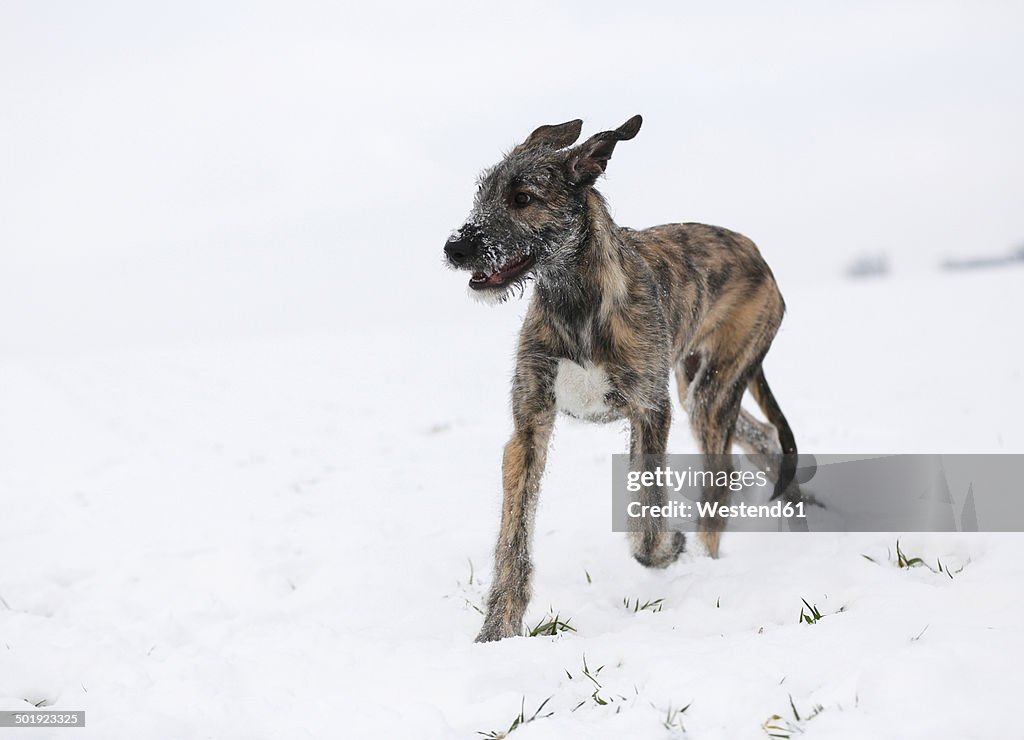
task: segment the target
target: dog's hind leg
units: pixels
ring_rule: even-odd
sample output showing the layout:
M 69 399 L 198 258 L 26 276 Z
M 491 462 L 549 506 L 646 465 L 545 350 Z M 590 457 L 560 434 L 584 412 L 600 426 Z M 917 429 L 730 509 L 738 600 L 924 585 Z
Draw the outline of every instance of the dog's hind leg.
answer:
M 693 350 L 680 357 L 675 368 L 675 373 L 680 403 L 688 415 L 692 431 L 703 453 L 705 469 L 714 474 L 720 470 L 728 471 L 732 469 L 729 457 L 736 422 L 722 421 L 722 417 L 733 417 L 732 406 L 738 413 L 742 390 L 736 398 L 727 399 L 723 405 L 721 396 L 722 378 L 717 367 L 711 367 L 706 351 Z M 721 520 L 702 517 L 698 523 L 700 539 L 711 556 L 717 558 L 721 530 L 724 525 Z M 728 503 L 729 489 L 713 486 L 703 488 L 702 504 L 717 502 L 724 505 Z M 745 435 L 741 441 L 746 442 Z
M 734 431 L 733 442 L 749 455 L 771 461 L 781 455 L 781 447 L 776 429 L 772 426 L 758 419 L 741 407 L 739 412 Z M 689 390 L 690 384 L 695 378 L 703 359 L 701 353 L 693 351 L 678 361 L 675 372 L 680 403 L 686 411 L 690 408 Z M 751 393 L 753 386 L 755 381 L 751 381 Z
M 743 451 L 749 455 L 771 461 L 781 455 L 781 448 L 779 444 L 775 428 L 755 417 L 741 407 L 734 432 L 734 441 Z
M 707 357 L 693 383 L 689 410 L 691 427 L 704 455 L 705 469 L 713 474 L 715 482 L 704 487 L 702 501 L 706 507 L 715 504 L 727 507 L 730 497 L 729 486 L 721 484 L 722 473 L 728 478 L 733 470 L 730 453 L 740 409 L 740 404 L 746 383 L 746 370 L 733 364 L 719 361 L 713 357 Z M 721 533 L 726 520 L 718 516 L 703 516 L 699 522 L 699 537 L 712 557 L 717 557 Z
M 782 493 L 788 496 L 800 497 L 799 485 L 793 482 L 794 471 L 792 466 L 795 461 L 795 441 L 791 446 L 793 458 L 786 460 L 776 427 L 757 418 L 741 406 L 737 418 L 732 438 L 732 442 L 751 458 L 753 463 L 766 473 L 774 487 L 782 477 L 782 487 L 773 493 L 773 499 Z M 690 383 L 698 372 L 702 356 L 694 351 L 676 365 L 676 376 L 680 402 L 686 408 L 692 404 L 688 396 Z M 764 372 L 759 367 L 748 386 L 751 395 L 757 400 L 757 385 Z M 783 416 L 781 423 L 787 431 L 789 427 Z M 793 438 L 790 430 L 788 440 Z

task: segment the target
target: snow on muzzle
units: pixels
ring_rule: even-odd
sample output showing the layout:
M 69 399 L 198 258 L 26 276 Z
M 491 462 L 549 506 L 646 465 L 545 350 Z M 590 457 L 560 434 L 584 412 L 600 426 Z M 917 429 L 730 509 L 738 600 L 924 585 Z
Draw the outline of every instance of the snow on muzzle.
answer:
M 532 254 L 527 255 L 492 273 L 488 274 L 482 271 L 474 272 L 469 282 L 469 286 L 476 290 L 488 289 L 506 286 L 528 271 L 534 265 L 535 260 Z

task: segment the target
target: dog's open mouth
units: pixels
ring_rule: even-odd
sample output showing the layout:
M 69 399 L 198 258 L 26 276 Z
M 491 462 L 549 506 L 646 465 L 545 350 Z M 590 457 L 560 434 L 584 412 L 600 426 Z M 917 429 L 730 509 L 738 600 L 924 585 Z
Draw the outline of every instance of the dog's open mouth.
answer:
M 469 282 L 469 286 L 473 289 L 478 290 L 503 287 L 511 283 L 528 271 L 533 265 L 535 261 L 532 254 L 528 254 L 523 257 L 490 274 L 480 271 L 474 272 Z

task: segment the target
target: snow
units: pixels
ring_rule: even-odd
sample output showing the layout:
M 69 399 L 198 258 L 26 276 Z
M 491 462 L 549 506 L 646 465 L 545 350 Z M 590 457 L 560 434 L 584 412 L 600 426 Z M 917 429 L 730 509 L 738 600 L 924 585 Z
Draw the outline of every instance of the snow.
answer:
M 865 4 L 595 5 L 588 14 L 552 3 L 385 5 L 184 2 L 161 5 L 5 3 L 0 11 L 1 168 L 0 222 L 0 710 L 85 710 L 85 729 L 0 729 L 0 739 L 479 738 L 547 705 L 512 738 L 766 738 L 765 723 L 808 738 L 999 738 L 1020 735 L 1016 705 L 1024 691 L 1024 537 L 1008 534 L 727 534 L 714 561 L 695 545 L 666 571 L 647 571 L 631 559 L 625 536 L 611 532 L 611 455 L 628 449 L 627 428 L 558 419 L 537 513 L 535 586 L 528 627 L 556 614 L 577 630 L 476 646 L 499 514 L 501 452 L 510 432 L 509 383 L 524 301 L 484 307 L 466 298 L 468 276 L 442 267 L 442 245 L 472 206 L 474 175 L 540 124 L 584 118 L 584 138 L 641 112 L 643 132 L 619 147 L 601 188 L 623 226 L 697 220 L 739 230 L 757 241 L 780 282 L 789 309 L 765 371 L 805 453 L 1022 453 L 1022 263 L 942 272 L 942 261 L 989 264 L 1019 244 L 1024 117 L 1020 4 Z M 844 281 L 842 271 L 860 254 L 885 257 L 886 275 Z M 696 451 L 678 405 L 669 450 Z M 897 568 L 895 543 L 931 567 Z
M 662 723 L 669 708 L 690 707 L 678 717 L 690 738 L 765 738 L 761 725 L 775 713 L 815 737 L 1005 737 L 1021 690 L 1023 541 L 1018 535 L 916 535 L 900 537 L 902 551 L 961 571 L 953 576 L 891 563 L 898 534 L 726 534 L 717 562 L 693 551 L 665 571 L 647 571 L 630 559 L 624 536 L 610 532 L 610 453 L 625 450 L 626 428 L 559 419 L 537 519 L 535 595 L 526 619 L 532 627 L 553 610 L 578 631 L 474 645 L 498 514 L 501 448 L 509 431 L 507 392 L 515 334 L 525 303 L 490 309 L 468 304 L 439 326 L 423 311 L 408 326 L 198 342 L 68 354 L 8 356 L 0 364 L 0 480 L 6 505 L 0 528 L 0 709 L 25 709 L 31 703 L 86 712 L 88 737 L 471 737 L 478 731 L 506 730 L 524 702 L 528 715 L 550 696 L 541 717 L 515 731 L 518 737 L 673 737 Z M 792 293 L 790 314 L 766 370 L 805 450 L 855 452 L 1020 450 L 1024 442 L 1013 408 L 1022 368 L 1018 345 L 992 340 L 991 330 L 1023 309 L 1019 271 L 828 284 Z M 694 450 L 680 411 L 671 435 L 673 451 Z M 624 599 L 664 599 L 661 612 L 627 610 Z M 460 276 L 438 270 L 437 285 L 461 299 Z M 815 624 L 798 624 L 804 598 L 825 616 Z M 600 684 L 601 706 L 582 670 L 584 657 Z M 970 379 L 984 367 L 984 384 Z

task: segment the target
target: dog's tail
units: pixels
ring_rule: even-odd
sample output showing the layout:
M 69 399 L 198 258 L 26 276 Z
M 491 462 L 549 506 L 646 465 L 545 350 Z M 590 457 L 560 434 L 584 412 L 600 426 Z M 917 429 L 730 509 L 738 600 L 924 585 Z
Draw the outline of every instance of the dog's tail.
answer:
M 748 387 L 750 392 L 767 419 L 776 429 L 782 454 L 782 459 L 772 499 L 779 498 L 786 490 L 795 477 L 797 462 L 797 447 L 794 435 L 777 401 L 771 391 L 764 374 L 763 368 L 759 366 Z

